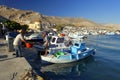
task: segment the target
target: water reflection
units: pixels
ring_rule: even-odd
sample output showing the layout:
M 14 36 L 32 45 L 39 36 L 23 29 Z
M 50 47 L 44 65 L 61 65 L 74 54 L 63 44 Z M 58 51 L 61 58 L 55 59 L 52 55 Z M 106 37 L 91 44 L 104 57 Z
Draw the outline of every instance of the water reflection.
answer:
M 81 60 L 77 62 L 64 64 L 52 64 L 44 66 L 42 66 L 41 71 L 45 71 L 43 72 L 46 73 L 46 74 L 51 72 L 55 75 L 65 75 L 74 74 L 79 76 L 81 73 L 81 72 L 85 72 L 87 69 L 87 65 L 93 62 L 94 62 L 94 56 L 89 56 L 88 58 Z
M 119 55 L 120 51 L 119 46 L 120 46 L 119 42 L 120 40 L 120 36 L 91 36 L 86 40 L 86 44 L 88 47 L 92 47 L 96 49 L 96 53 L 95 56 L 91 56 L 78 62 L 67 64 L 52 64 L 44 66 L 43 66 L 41 70 L 43 70 L 46 76 L 50 78 L 50 80 L 118 80 L 120 79 L 119 75 L 120 71 L 119 65 L 120 67 L 120 57 L 119 59 L 120 53 Z

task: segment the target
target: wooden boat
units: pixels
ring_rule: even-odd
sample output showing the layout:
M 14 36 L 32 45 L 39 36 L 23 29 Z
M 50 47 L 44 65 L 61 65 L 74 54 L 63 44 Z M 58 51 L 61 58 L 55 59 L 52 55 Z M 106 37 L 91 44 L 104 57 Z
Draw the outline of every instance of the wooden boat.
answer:
M 52 36 L 52 38 L 50 42 L 50 46 L 48 51 L 49 53 L 49 54 L 45 56 L 43 55 L 41 55 L 41 59 L 48 62 L 53 63 L 68 63 L 80 60 L 85 58 L 89 56 L 94 54 L 95 53 L 95 49 L 86 47 L 85 44 L 86 43 L 76 42 L 77 43 L 70 45 L 72 44 L 67 45 L 69 44 L 65 44 L 65 39 L 62 35 L 62 37 L 54 36 Z M 44 47 L 43 46 L 35 45 L 34 44 L 34 48 L 38 51 L 44 51 Z
M 82 60 L 76 62 L 70 63 L 65 64 L 67 63 L 64 64 L 64 62 L 61 66 L 61 64 L 51 64 L 43 65 L 41 68 L 42 71 L 47 72 L 48 71 L 57 73 L 55 72 L 59 73 L 58 74 L 62 72 L 63 73 L 69 73 L 73 72 L 73 70 L 77 72 L 82 71 L 84 71 L 89 63 L 93 63 L 94 61 L 94 57 L 92 56 L 90 56 Z

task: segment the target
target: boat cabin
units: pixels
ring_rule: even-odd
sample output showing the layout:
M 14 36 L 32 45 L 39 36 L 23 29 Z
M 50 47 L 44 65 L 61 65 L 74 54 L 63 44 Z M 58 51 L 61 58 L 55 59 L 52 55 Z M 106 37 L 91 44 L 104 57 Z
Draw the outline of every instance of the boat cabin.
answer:
M 86 50 L 85 43 L 76 43 L 72 46 L 71 47 L 70 49 L 72 54 L 77 54 L 81 53 L 81 52 Z
M 53 54 L 54 53 L 58 51 L 62 51 L 69 48 L 69 46 L 68 48 L 65 44 L 65 39 L 62 35 L 61 37 L 57 36 L 52 36 L 50 43 L 49 49 L 51 54 L 51 50 Z
M 58 48 L 65 47 L 64 40 L 65 40 L 64 37 L 52 36 L 52 38 L 50 42 L 50 47 L 54 47 Z

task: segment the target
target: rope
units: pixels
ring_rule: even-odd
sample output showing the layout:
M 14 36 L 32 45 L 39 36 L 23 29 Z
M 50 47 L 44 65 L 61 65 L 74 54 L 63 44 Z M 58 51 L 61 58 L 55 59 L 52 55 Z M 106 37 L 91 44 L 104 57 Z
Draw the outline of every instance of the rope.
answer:
M 17 72 L 14 72 L 12 76 L 12 79 L 10 80 L 14 80 L 16 75 L 17 75 Z

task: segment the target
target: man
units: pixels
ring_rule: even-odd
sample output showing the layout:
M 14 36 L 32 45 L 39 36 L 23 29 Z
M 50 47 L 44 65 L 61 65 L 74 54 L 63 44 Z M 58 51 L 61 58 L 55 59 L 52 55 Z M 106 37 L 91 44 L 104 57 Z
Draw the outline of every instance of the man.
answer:
M 47 51 L 49 46 L 49 42 L 47 34 L 46 30 L 45 33 L 44 31 L 42 35 L 44 42 L 43 46 L 45 47 L 45 55 L 44 53 L 45 57 L 47 55 Z
M 45 44 L 40 44 L 45 47 L 45 51 L 41 50 L 40 49 L 37 53 L 37 58 L 36 56 L 35 61 L 38 60 L 42 61 L 41 60 L 41 55 L 47 56 L 45 55 L 47 55 L 47 51 L 49 46 L 49 41 L 47 36 L 47 32 L 46 31 L 42 32 L 42 36 L 44 43 Z
M 13 43 L 16 54 L 16 57 L 22 57 L 21 48 L 22 41 L 23 42 L 27 43 L 26 42 L 26 40 L 24 38 L 25 31 L 22 30 L 20 33 L 21 34 L 18 34 L 14 40 L 14 42 Z

